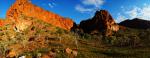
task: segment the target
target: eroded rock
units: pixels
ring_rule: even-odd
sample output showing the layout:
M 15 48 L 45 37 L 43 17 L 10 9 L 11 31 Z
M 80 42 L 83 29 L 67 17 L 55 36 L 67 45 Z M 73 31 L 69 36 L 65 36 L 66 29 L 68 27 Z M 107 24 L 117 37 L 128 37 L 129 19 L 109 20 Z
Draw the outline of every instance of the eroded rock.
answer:
M 15 22 L 18 22 L 20 16 L 23 15 L 30 17 L 32 17 L 43 20 L 45 22 L 49 23 L 53 25 L 64 29 L 69 30 L 73 27 L 73 23 L 74 23 L 71 19 L 67 18 L 64 18 L 58 15 L 51 12 L 45 10 L 37 6 L 32 4 L 29 0 L 16 0 L 16 1 L 10 8 L 7 12 L 6 18 L 7 17 L 9 19 L 10 19 Z
M 84 32 L 87 33 L 88 33 L 92 34 L 100 32 L 104 32 L 106 36 L 108 36 L 112 34 L 112 31 L 118 31 L 119 30 L 119 26 L 117 25 L 112 17 L 109 13 L 108 11 L 104 10 L 99 10 L 101 11 L 96 11 L 95 16 L 92 18 L 91 19 L 82 21 L 79 26 L 82 30 L 83 29 Z

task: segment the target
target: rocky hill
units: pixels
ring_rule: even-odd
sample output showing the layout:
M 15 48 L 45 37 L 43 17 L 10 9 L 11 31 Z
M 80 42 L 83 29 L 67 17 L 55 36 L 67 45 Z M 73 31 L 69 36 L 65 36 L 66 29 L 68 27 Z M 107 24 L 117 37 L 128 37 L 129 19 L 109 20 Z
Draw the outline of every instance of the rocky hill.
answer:
M 43 20 L 43 21 L 51 24 L 64 29 L 69 30 L 73 27 L 73 23 L 74 23 L 71 19 L 67 18 L 64 18 L 58 15 L 51 12 L 45 10 L 35 5 L 34 5 L 30 2 L 28 1 L 30 0 L 16 0 L 16 2 L 11 6 L 7 12 L 7 17 L 6 15 L 7 18 L 13 20 L 11 21 L 20 22 L 18 21 L 20 16 L 23 15 L 27 16 L 32 17 Z
M 149 29 L 150 27 L 150 21 L 145 20 L 136 18 L 131 20 L 126 20 L 119 23 L 119 25 L 121 25 L 127 27 L 139 29 Z
M 109 13 L 108 11 L 104 10 L 99 10 L 101 11 L 96 11 L 95 16 L 92 18 L 88 20 L 81 21 L 79 27 L 80 28 L 86 33 L 92 33 L 93 34 L 99 32 L 105 32 L 107 36 L 112 34 L 112 31 L 118 31 L 119 29 L 119 25 L 116 24 L 113 18 Z
M 66 30 L 69 30 L 76 29 L 74 28 L 75 24 L 72 20 L 68 18 L 64 18 L 58 15 L 51 12 L 45 10 L 35 5 L 34 5 L 30 2 L 28 1 L 30 0 L 16 0 L 16 1 L 10 8 L 7 12 L 7 16 L 6 16 L 9 20 L 10 18 L 12 22 L 15 22 L 14 26 L 16 26 L 16 28 L 24 30 L 22 29 L 25 29 L 21 26 L 28 26 L 32 24 L 33 23 L 27 20 L 29 19 L 25 20 L 20 20 L 19 18 L 23 16 L 26 16 L 36 18 L 42 20 L 43 20 L 43 21 L 58 27 L 62 28 Z M 101 10 L 96 12 L 94 17 L 91 19 L 90 20 L 82 21 L 78 27 L 84 31 L 85 33 L 89 33 L 93 34 L 99 32 L 104 32 L 107 36 L 112 34 L 110 33 L 113 31 L 117 31 L 119 30 L 119 26 L 117 25 L 112 17 L 109 13 L 109 12 L 105 10 Z M 23 25 L 20 25 L 21 24 Z

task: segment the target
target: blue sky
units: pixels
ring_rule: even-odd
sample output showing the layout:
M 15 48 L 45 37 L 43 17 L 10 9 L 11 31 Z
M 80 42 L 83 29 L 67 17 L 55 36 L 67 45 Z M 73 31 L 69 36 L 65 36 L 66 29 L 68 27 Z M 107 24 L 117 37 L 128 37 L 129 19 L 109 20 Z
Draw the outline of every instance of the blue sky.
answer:
M 117 22 L 124 21 L 122 20 L 128 19 L 139 18 L 147 20 L 150 20 L 150 0 L 31 0 L 33 4 L 34 4 L 40 7 L 45 9 L 46 10 L 53 12 L 60 15 L 64 17 L 68 17 L 72 19 L 77 23 L 78 23 L 83 20 L 90 18 L 93 16 L 95 11 L 99 9 L 104 9 L 109 11 L 115 20 Z M 0 5 L 0 18 L 5 18 L 6 12 L 11 5 L 16 1 L 14 0 L 1 0 Z

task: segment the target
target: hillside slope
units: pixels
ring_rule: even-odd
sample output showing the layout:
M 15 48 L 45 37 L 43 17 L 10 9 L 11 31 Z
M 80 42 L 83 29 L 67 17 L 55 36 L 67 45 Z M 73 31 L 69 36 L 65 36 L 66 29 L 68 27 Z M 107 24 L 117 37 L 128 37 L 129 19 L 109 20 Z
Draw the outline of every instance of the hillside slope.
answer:
M 119 23 L 119 25 L 121 25 L 127 27 L 139 29 L 149 29 L 150 27 L 150 21 L 140 19 L 136 18 L 131 20 L 126 20 Z
M 150 37 L 150 31 L 149 29 L 145 30 L 141 30 L 128 28 L 125 30 L 120 30 L 111 34 L 113 35 L 108 37 L 101 35 L 103 34 L 93 35 L 92 35 L 85 33 L 81 35 L 77 34 L 79 33 L 70 32 L 60 28 L 44 22 L 39 19 L 38 19 L 31 17 L 26 16 L 22 16 L 18 19 L 25 21 L 23 20 L 28 20 L 28 22 L 32 22 L 32 24 L 30 25 L 26 25 L 29 26 L 22 31 L 19 31 L 17 27 L 14 29 L 12 28 L 13 24 L 12 26 L 13 23 L 6 24 L 5 26 L 0 27 L 0 57 L 9 57 L 7 58 L 13 57 L 17 57 L 15 58 L 26 56 L 24 57 L 31 58 L 74 58 L 111 58 L 113 57 L 118 58 L 122 57 L 131 58 L 129 57 L 135 58 L 140 57 L 138 58 L 145 57 L 143 58 L 148 58 L 150 53 L 150 47 L 149 49 L 150 43 L 149 45 Z M 23 24 L 19 25 L 20 26 Z

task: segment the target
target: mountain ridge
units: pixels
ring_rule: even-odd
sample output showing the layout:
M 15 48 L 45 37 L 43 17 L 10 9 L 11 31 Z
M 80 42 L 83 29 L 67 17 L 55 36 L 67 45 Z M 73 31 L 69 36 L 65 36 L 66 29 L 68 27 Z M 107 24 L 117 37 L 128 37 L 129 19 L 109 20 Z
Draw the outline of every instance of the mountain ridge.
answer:
M 120 25 L 131 28 L 142 29 L 150 29 L 150 21 L 137 18 L 135 18 L 131 20 L 128 19 L 119 23 L 119 25 Z

